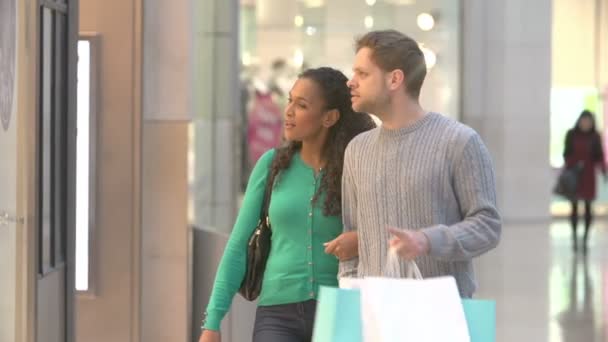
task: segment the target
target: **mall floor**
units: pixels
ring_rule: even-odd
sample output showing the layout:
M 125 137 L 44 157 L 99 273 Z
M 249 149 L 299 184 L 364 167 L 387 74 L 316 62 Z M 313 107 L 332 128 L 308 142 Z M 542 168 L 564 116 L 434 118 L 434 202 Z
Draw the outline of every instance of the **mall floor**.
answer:
M 476 298 L 488 298 L 497 300 L 497 341 L 510 342 L 521 341 L 576 342 L 608 342 L 608 219 L 601 218 L 594 224 L 587 257 L 572 251 L 570 227 L 566 220 L 555 221 L 549 224 L 506 224 L 503 229 L 503 238 L 499 247 L 476 261 L 478 281 L 480 286 Z

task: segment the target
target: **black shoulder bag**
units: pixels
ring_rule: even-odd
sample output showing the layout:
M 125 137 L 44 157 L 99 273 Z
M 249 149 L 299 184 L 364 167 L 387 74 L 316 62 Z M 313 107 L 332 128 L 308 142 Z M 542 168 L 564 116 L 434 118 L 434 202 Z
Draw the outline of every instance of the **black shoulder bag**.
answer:
M 246 300 L 251 301 L 256 300 L 261 291 L 264 273 L 271 245 L 271 228 L 268 216 L 268 211 L 272 190 L 273 180 L 269 178 L 265 191 L 260 216 L 257 226 L 249 240 L 247 249 L 246 272 L 242 283 L 239 292 Z M 269 171 L 269 177 L 270 178 L 271 171 Z

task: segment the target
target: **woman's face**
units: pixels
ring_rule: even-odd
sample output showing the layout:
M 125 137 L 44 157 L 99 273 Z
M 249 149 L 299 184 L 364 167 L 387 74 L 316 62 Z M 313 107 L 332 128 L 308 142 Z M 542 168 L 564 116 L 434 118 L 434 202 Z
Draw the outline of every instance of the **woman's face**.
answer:
M 591 131 L 592 127 L 592 120 L 588 117 L 585 116 L 581 118 L 579 122 L 579 129 L 584 132 L 587 132 Z
M 289 94 L 289 100 L 285 112 L 284 132 L 286 140 L 291 141 L 298 141 L 313 140 L 318 138 L 336 122 L 332 122 L 328 127 L 328 111 L 323 107 L 325 106 L 320 87 L 312 80 L 305 78 L 299 78 L 295 83 Z

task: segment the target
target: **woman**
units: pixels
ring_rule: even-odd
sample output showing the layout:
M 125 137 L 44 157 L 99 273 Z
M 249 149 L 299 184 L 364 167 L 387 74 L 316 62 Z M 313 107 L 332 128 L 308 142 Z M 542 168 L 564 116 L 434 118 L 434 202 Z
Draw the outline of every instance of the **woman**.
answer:
M 206 342 L 219 341 L 220 324 L 241 284 L 245 270 L 247 243 L 258 221 L 265 187 L 272 186 L 269 214 L 272 230 L 272 242 L 259 299 L 253 335 L 253 342 L 296 341 L 311 341 L 318 286 L 337 286 L 338 258 L 324 252 L 324 243 L 342 237 L 341 208 L 341 181 L 344 152 L 349 141 L 358 134 L 376 127 L 369 115 L 352 111 L 350 92 L 346 85 L 347 79 L 341 72 L 330 68 L 320 68 L 306 70 L 301 74 L 291 90 L 285 113 L 284 134 L 287 142 L 284 147 L 269 151 L 260 158 L 252 172 L 238 217 L 219 266 L 200 340 Z M 357 254 L 356 236 L 343 239 L 342 254 L 347 255 Z M 269 177 L 274 180 L 272 185 L 266 183 Z
M 606 169 L 604 161 L 604 156 L 601 138 L 596 129 L 594 117 L 590 111 L 585 110 L 580 115 L 574 127 L 568 131 L 566 137 L 564 155 L 565 163 L 567 168 L 582 166 L 582 170 L 579 177 L 576 194 L 576 199 L 571 201 L 572 210 L 570 219 L 572 228 L 573 250 L 577 251 L 578 247 L 577 242 L 578 202 L 580 200 L 584 201 L 585 211 L 584 221 L 585 227 L 583 242 L 583 253 L 587 253 L 589 232 L 593 217 L 592 210 L 592 202 L 596 196 L 596 169 L 599 168 L 606 178 Z

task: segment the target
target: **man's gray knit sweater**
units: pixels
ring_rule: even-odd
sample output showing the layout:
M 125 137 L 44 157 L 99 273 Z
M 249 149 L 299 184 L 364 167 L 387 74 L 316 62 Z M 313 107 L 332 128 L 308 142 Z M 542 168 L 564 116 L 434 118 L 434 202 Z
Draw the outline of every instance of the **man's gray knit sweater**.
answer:
M 340 263 L 340 277 L 381 276 L 384 270 L 390 236 L 387 230 L 389 226 L 413 230 L 420 230 L 427 236 L 430 243 L 430 253 L 416 259 L 423 277 L 451 275 L 455 277 L 461 297 L 471 297 L 477 288 L 471 259 L 497 246 L 501 233 L 501 220 L 496 207 L 495 180 L 491 159 L 488 151 L 477 133 L 469 127 L 435 113 L 429 113 L 412 125 L 402 129 L 392 130 L 380 127 L 357 136 L 348 146 L 345 155 L 342 185 L 343 221 L 345 231 L 358 231 L 359 241 L 359 258 Z M 407 263 L 403 263 L 401 269 L 405 275 Z

